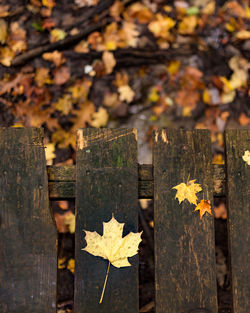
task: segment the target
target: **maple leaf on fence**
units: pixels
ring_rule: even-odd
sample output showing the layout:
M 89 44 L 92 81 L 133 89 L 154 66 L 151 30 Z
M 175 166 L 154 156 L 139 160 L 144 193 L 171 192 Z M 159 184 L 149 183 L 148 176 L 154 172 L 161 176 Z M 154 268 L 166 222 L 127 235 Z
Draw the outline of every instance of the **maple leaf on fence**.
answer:
M 200 211 L 200 218 L 201 220 L 203 216 L 207 211 L 211 216 L 212 214 L 211 209 L 211 205 L 209 200 L 202 199 L 196 207 L 194 211 Z
M 200 184 L 195 183 L 196 180 L 191 180 L 186 183 L 188 184 L 183 183 L 180 183 L 180 184 L 173 187 L 172 189 L 176 189 L 177 191 L 175 198 L 179 199 L 179 203 L 183 202 L 186 198 L 190 203 L 192 203 L 196 205 L 197 203 L 197 198 L 196 193 L 200 192 L 202 189 Z
M 124 237 L 122 237 L 124 225 L 124 223 L 119 223 L 112 215 L 112 219 L 108 223 L 103 222 L 103 236 L 100 236 L 96 231 L 92 232 L 85 230 L 86 235 L 85 239 L 87 243 L 86 247 L 81 249 L 95 256 L 98 256 L 108 260 L 109 262 L 108 268 L 100 301 L 99 303 L 103 302 L 102 301 L 105 288 L 109 271 L 110 265 L 111 264 L 117 268 L 131 266 L 128 260 L 128 257 L 132 257 L 138 253 L 138 247 L 141 241 L 142 241 L 141 236 L 142 232 L 140 233 L 135 233 L 131 232 Z

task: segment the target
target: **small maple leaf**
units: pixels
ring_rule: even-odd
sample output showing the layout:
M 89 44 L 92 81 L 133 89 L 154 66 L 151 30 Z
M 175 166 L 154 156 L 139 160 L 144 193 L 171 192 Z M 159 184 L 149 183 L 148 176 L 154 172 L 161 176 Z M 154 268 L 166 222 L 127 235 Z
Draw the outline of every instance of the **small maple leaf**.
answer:
M 127 101 L 125 102 L 130 103 L 133 99 L 135 95 L 134 91 L 130 88 L 131 87 L 127 85 L 123 85 L 118 88 L 119 95 L 119 99 L 122 101 Z
M 209 200 L 202 199 L 196 207 L 194 211 L 198 211 L 199 209 L 200 213 L 200 218 L 201 220 L 203 216 L 207 211 L 211 216 L 212 214 L 211 209 L 211 205 Z
M 179 204 L 180 203 L 186 199 L 191 203 L 195 204 L 196 206 L 197 202 L 197 198 L 196 193 L 200 192 L 202 189 L 200 184 L 196 184 L 195 181 L 197 180 L 191 180 L 186 183 L 188 184 L 182 183 L 174 187 L 171 189 L 176 189 L 177 191 L 175 198 L 176 198 L 179 200 Z
M 117 268 L 131 266 L 128 260 L 128 257 L 132 257 L 138 253 L 138 246 L 141 241 L 141 233 L 135 233 L 131 232 L 122 238 L 124 223 L 119 223 L 112 215 L 112 219 L 107 223 L 103 222 L 103 236 L 100 236 L 96 231 L 92 232 L 85 230 L 86 235 L 85 239 L 87 243 L 86 247 L 81 249 L 95 256 L 98 256 L 108 260 L 109 262 L 108 268 L 101 297 L 100 302 L 101 304 L 105 288 L 109 271 L 110 265 L 111 264 Z
M 244 156 L 243 154 L 242 158 L 248 165 L 250 165 L 250 151 L 248 150 L 247 149 L 244 153 Z

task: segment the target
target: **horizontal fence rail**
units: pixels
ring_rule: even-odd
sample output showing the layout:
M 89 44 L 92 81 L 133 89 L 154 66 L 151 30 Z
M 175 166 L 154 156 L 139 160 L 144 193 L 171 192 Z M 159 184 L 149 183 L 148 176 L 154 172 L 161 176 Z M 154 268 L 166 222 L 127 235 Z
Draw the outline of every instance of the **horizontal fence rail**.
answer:
M 76 169 L 75 165 L 68 165 L 66 166 L 47 166 L 48 179 L 49 183 L 49 196 L 51 200 L 62 199 L 74 199 L 76 189 L 75 185 L 76 181 Z M 153 199 L 154 195 L 154 187 L 153 166 L 150 164 L 138 164 L 138 199 Z M 212 164 L 213 182 L 213 193 L 215 197 L 225 197 L 226 193 L 226 179 L 225 166 L 223 165 Z
M 0 313 L 32 312 L 37 313 L 56 313 L 57 272 L 57 236 L 55 224 L 49 206 L 49 200 L 75 199 L 76 206 L 74 306 L 74 313 L 139 313 L 138 254 L 128 259 L 132 266 L 117 268 L 111 264 L 107 287 L 101 305 L 99 300 L 106 273 L 109 271 L 108 260 L 82 250 L 86 245 L 83 229 L 93 233 L 98 239 L 103 233 L 103 222 L 108 222 L 114 214 L 119 223 L 124 223 L 124 233 L 119 227 L 120 241 L 125 235 L 138 232 L 138 198 L 154 199 L 154 242 L 153 246 L 155 263 L 155 313 L 218 313 L 217 298 L 214 229 L 214 217 L 207 213 L 201 218 L 195 208 L 194 202 L 177 201 L 175 187 L 181 183 L 196 179 L 202 186 L 202 191 L 199 195 L 199 201 L 210 201 L 213 211 L 213 197 L 225 197 L 227 201 L 230 272 L 232 279 L 233 307 L 231 313 L 250 313 L 250 262 L 249 243 L 250 229 L 249 225 L 250 205 L 250 167 L 246 158 L 250 148 L 250 130 L 229 130 L 225 132 L 225 165 L 212 165 L 210 132 L 206 130 L 161 129 L 153 133 L 153 165 L 140 165 L 137 160 L 137 134 L 135 129 L 82 129 L 77 132 L 76 166 L 46 166 L 45 151 L 43 144 L 43 130 L 31 128 L 0 128 Z M 94 239 L 92 247 L 99 248 Z M 109 239 L 113 238 L 108 231 Z

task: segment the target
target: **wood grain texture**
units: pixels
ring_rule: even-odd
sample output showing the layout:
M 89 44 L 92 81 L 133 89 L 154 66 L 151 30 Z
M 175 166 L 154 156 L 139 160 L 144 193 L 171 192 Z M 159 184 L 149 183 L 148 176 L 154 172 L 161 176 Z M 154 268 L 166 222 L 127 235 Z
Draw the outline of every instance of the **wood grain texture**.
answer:
M 48 181 L 43 143 L 43 133 L 42 129 L 2 128 L 0 132 L 0 153 L 1 157 L 0 170 L 0 263 L 0 313 L 18 313 L 22 312 L 43 313 L 49 313 L 56 312 L 56 289 L 57 255 L 56 245 L 57 235 L 56 228 L 53 223 L 49 208 L 48 195 Z
M 76 213 L 75 254 L 76 261 L 75 274 L 75 313 L 128 313 L 138 313 L 138 255 L 130 259 L 132 267 L 117 268 L 111 266 L 104 296 L 103 303 L 99 304 L 101 294 L 108 265 L 108 261 L 81 250 L 85 245 L 83 229 L 97 232 L 102 235 L 103 231 L 103 222 L 108 222 L 113 214 L 118 221 L 125 224 L 123 236 L 132 231 L 137 233 L 138 205 L 138 177 L 137 154 L 137 145 L 135 131 L 131 129 L 86 129 L 78 131 L 76 177 Z
M 250 150 L 250 130 L 227 130 L 225 133 L 226 157 L 227 171 L 227 187 L 228 217 L 229 243 L 231 258 L 232 284 L 234 313 L 243 313 L 250 312 L 250 250 L 249 246 L 250 240 L 250 227 L 249 223 L 250 209 L 250 167 L 242 158 L 246 150 Z
M 205 130 L 189 131 L 170 129 L 156 131 L 153 138 L 154 146 L 153 152 L 154 180 L 154 202 L 155 214 L 154 218 L 155 228 L 155 268 L 156 290 L 156 313 L 184 313 L 191 309 L 206 308 L 213 313 L 217 313 L 217 305 L 215 265 L 214 224 L 213 216 L 206 213 L 201 220 L 198 212 L 194 212 L 195 205 L 191 204 L 186 200 L 180 204 L 175 198 L 176 192 L 173 187 L 183 182 L 195 179 L 201 184 L 203 191 L 198 194 L 199 201 L 203 198 L 213 201 L 213 193 L 211 159 L 211 143 L 209 132 Z
M 71 166 L 47 166 L 48 175 L 49 181 L 49 195 L 50 199 L 71 199 L 75 198 L 75 166 L 73 165 Z M 153 168 L 151 164 L 138 164 L 138 199 L 152 199 L 154 194 Z M 221 197 L 225 196 L 225 165 L 220 165 L 212 164 L 213 172 L 213 191 L 215 197 Z

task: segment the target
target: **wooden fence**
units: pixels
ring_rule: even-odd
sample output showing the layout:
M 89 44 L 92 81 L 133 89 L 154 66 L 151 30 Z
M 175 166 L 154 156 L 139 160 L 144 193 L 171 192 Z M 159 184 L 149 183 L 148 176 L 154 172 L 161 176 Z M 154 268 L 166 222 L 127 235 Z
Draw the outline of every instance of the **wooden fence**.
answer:
M 42 129 L 2 128 L 0 132 L 0 281 L 0 313 L 51 313 L 56 311 L 57 233 L 49 207 L 49 199 L 65 199 L 76 198 L 75 269 L 74 313 L 138 313 L 138 255 L 130 259 L 132 266 L 119 269 L 111 266 L 109 278 L 102 305 L 99 301 L 107 267 L 107 261 L 82 251 L 84 244 L 84 228 L 102 234 L 102 222 L 110 220 L 113 213 L 118 221 L 125 223 L 124 234 L 137 231 L 138 221 L 138 198 L 154 198 L 155 266 L 155 279 L 156 313 L 186 313 L 198 308 L 205 309 L 196 312 L 217 312 L 217 307 L 214 230 L 214 217 L 206 213 L 201 219 L 186 200 L 180 204 L 175 197 L 176 191 L 172 188 L 180 183 L 195 179 L 202 185 L 203 195 L 212 205 L 214 196 L 227 196 L 228 220 L 234 313 L 250 313 L 249 258 L 249 249 L 250 167 L 242 158 L 246 150 L 250 150 L 250 130 L 228 130 L 225 134 L 225 145 L 226 165 L 213 165 L 211 161 L 211 143 L 209 130 L 197 130 L 191 131 L 168 129 L 156 131 L 153 136 L 153 165 L 137 165 L 137 135 L 135 129 L 87 129 L 79 130 L 77 136 L 77 155 L 76 166 L 46 167 Z

